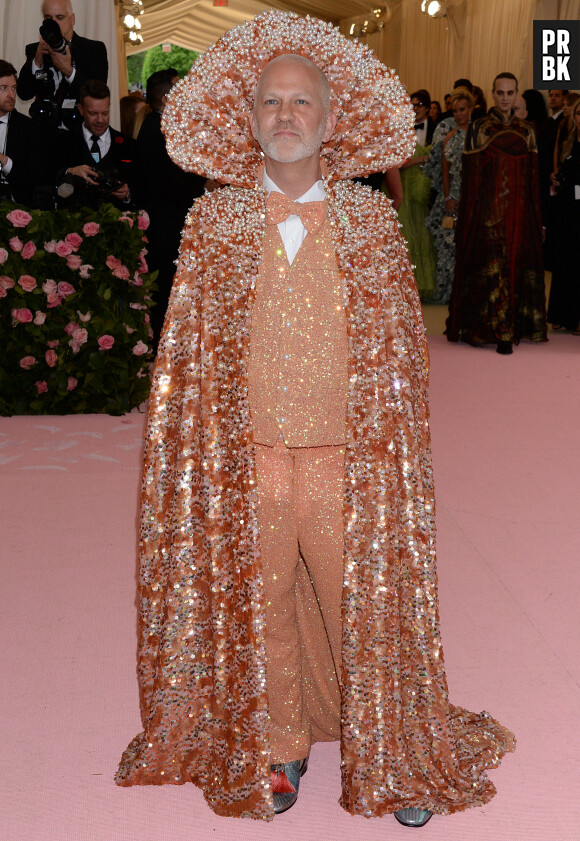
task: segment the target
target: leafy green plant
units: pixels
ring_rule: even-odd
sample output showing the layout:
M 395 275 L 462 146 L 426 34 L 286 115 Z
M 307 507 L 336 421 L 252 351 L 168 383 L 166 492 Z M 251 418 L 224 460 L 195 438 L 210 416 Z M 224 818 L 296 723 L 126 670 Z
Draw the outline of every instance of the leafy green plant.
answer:
M 171 45 L 171 51 L 164 52 L 162 44 L 152 48 L 146 52 L 142 70 L 142 83 L 145 88 L 147 80 L 152 73 L 173 67 L 181 78 L 188 73 L 193 63 L 198 57 L 198 53 L 175 45 Z

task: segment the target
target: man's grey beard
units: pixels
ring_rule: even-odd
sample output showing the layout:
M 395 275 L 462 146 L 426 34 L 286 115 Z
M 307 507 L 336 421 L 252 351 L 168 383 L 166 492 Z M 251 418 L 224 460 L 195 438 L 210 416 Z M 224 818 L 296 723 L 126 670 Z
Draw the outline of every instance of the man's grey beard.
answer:
M 271 159 L 281 163 L 293 163 L 313 155 L 320 150 L 324 137 L 326 126 L 324 121 L 310 143 L 306 143 L 302 138 L 298 137 L 292 142 L 295 144 L 292 148 L 285 149 L 284 144 L 288 139 L 274 139 L 267 140 L 256 127 L 254 134 L 255 138 L 258 142 L 264 154 Z

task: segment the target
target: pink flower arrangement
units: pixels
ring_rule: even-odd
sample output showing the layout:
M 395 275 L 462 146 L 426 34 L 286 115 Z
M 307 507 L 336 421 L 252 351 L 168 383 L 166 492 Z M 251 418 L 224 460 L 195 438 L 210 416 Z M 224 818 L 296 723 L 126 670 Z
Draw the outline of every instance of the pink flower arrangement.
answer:
M 139 340 L 135 346 L 133 347 L 132 351 L 135 356 L 139 356 L 145 354 L 148 350 L 148 346 L 140 340 Z
M 37 286 L 37 282 L 35 278 L 29 275 L 22 275 L 19 279 L 18 283 L 23 290 L 27 292 L 32 292 Z
M 77 327 L 74 331 L 72 335 L 72 339 L 81 345 L 87 342 L 88 338 L 88 331 L 84 328 Z
M 36 311 L 34 319 L 34 324 L 38 326 L 39 326 L 45 323 L 46 318 L 46 314 L 44 312 L 40 311 Z
M 8 276 L 0 276 L 0 287 L 4 289 L 4 290 L 8 290 L 14 288 L 15 284 L 14 280 Z
M 62 240 L 59 240 L 56 245 L 55 252 L 58 256 L 63 257 L 68 257 L 73 251 L 73 247 L 68 243 Z
M 8 258 L 8 252 L 5 248 L 0 248 L 0 264 L 4 264 Z
M 48 385 L 46 381 L 37 381 L 35 384 L 38 394 L 46 393 L 48 390 Z
M 73 254 L 66 258 L 67 267 L 73 270 L 78 270 L 82 265 L 82 259 L 79 255 Z
M 37 361 L 34 356 L 29 355 L 22 358 L 19 363 L 20 367 L 24 369 L 24 370 L 28 370 L 35 365 Z
M 21 255 L 24 260 L 27 260 L 32 258 L 36 252 L 36 247 L 33 241 L 29 241 L 24 244 L 22 250 Z
M 16 228 L 25 228 L 32 220 L 32 216 L 24 210 L 16 209 L 7 214 L 6 219 Z
M 12 237 L 9 241 L 10 248 L 15 252 L 21 252 L 23 247 L 23 243 L 19 237 Z
M 30 309 L 26 308 L 21 308 L 17 309 L 13 309 L 11 314 L 16 321 L 20 323 L 29 323 L 33 321 L 33 315 Z
M 63 298 L 62 300 L 61 296 L 55 293 L 51 293 L 47 295 L 47 308 L 54 308 L 58 306 L 62 303 Z
M 71 376 L 68 377 L 67 391 L 71 391 L 75 389 L 76 388 L 78 384 L 78 380 L 75 378 Z
M 58 360 L 58 357 L 56 351 L 52 349 L 50 349 L 45 352 L 45 361 L 49 367 L 55 367 Z
M 59 295 L 63 297 L 67 297 L 73 294 L 75 294 L 76 290 L 71 284 L 65 281 L 63 281 L 58 283 L 58 291 Z
M 72 336 L 75 331 L 75 330 L 79 329 L 79 325 L 75 322 L 70 322 L 65 326 L 64 331 L 67 335 Z
M 98 345 L 100 350 L 109 350 L 113 347 L 115 340 L 113 336 L 106 334 L 102 335 L 104 336 L 99 337 L 98 341 Z
M 64 241 L 73 248 L 74 252 L 79 248 L 83 241 L 81 236 L 75 232 L 73 232 L 66 235 Z
M 148 229 L 150 223 L 150 219 L 148 213 L 143 210 L 139 212 L 137 222 L 139 230 L 144 231 Z
M 93 222 L 87 222 L 83 227 L 83 233 L 87 236 L 91 237 L 96 235 L 100 229 L 100 224 Z
M 54 253 L 56 252 L 57 244 L 58 244 L 56 240 L 50 240 L 50 241 L 44 243 L 44 250 L 48 253 Z

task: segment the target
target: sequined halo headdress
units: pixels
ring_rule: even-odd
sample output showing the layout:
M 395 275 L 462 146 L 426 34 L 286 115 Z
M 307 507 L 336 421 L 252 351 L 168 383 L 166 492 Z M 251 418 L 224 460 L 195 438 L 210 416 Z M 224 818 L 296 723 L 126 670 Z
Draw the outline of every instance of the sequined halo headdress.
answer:
M 407 95 L 395 73 L 383 65 L 369 48 L 342 35 L 336 27 L 320 20 L 277 11 L 266 11 L 252 20 L 225 33 L 193 66 L 187 77 L 172 89 L 163 119 L 169 154 L 182 168 L 225 183 L 248 187 L 255 186 L 262 161 L 261 151 L 251 136 L 249 120 L 258 79 L 267 64 L 278 55 L 295 54 L 310 58 L 328 77 L 331 95 L 331 108 L 338 118 L 334 135 L 321 149 L 327 175 L 331 180 L 349 178 L 387 169 L 404 161 L 412 152 L 414 138 L 412 129 L 414 117 Z

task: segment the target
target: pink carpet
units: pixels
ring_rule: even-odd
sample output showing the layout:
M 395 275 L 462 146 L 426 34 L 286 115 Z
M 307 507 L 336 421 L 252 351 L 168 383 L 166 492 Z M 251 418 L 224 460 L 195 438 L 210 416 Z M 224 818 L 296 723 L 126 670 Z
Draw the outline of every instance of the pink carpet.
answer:
M 5 841 L 217 841 L 381 839 L 411 837 L 392 817 L 368 820 L 347 815 L 339 806 L 339 756 L 337 744 L 315 746 L 297 806 L 270 825 L 215 817 L 194 786 L 120 789 L 111 781 L 122 751 L 139 729 L 137 685 L 135 675 L 135 564 L 136 512 L 143 415 L 124 416 L 18 417 L 0 420 L 0 461 L 3 522 L 0 562 L 3 583 L 0 717 L 4 725 L 0 836 Z M 561 841 L 578 838 L 580 663 L 577 580 L 580 387 L 580 338 L 556 336 L 545 346 L 520 345 L 510 358 L 432 338 L 432 428 L 438 504 L 440 588 L 443 636 L 452 701 L 476 710 L 487 709 L 517 733 L 518 748 L 492 776 L 500 792 L 488 806 L 445 818 L 436 816 L 416 836 L 433 841 Z

